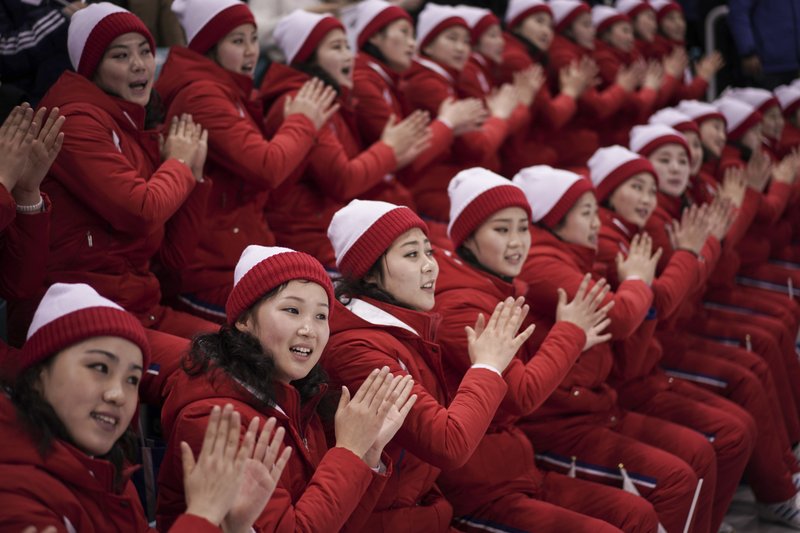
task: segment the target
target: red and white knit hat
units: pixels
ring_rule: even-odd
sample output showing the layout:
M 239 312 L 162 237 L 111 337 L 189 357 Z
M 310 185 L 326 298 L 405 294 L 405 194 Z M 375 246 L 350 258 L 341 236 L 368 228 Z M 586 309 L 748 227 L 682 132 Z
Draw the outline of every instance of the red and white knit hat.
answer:
M 522 22 L 526 18 L 531 15 L 538 12 L 546 12 L 552 19 L 553 14 L 549 5 L 542 0 L 510 0 L 507 9 L 505 16 L 506 27 L 512 29 Z
M 677 144 L 684 148 L 688 156 L 691 154 L 687 141 L 683 134 L 671 127 L 663 124 L 636 125 L 631 129 L 629 146 L 630 150 L 635 152 L 647 158 L 657 149 L 667 144 Z
M 312 13 L 298 9 L 281 19 L 275 27 L 273 34 L 276 43 L 283 53 L 287 64 L 303 63 L 312 55 L 321 42 L 329 32 L 335 29 L 340 29 L 346 33 L 345 29 L 341 22 L 332 16 Z
M 625 14 L 612 7 L 603 5 L 597 5 L 592 8 L 592 21 L 598 35 L 610 28 L 616 23 L 621 22 L 630 22 L 630 18 Z
M 558 169 L 545 165 L 538 165 L 521 169 L 514 177 L 512 181 L 522 189 L 528 201 L 531 208 L 533 222 L 542 224 L 551 228 L 555 227 L 569 211 L 578 199 L 585 193 L 594 190 L 592 183 L 584 176 L 569 171 Z
M 531 210 L 523 191 L 506 178 L 484 168 L 476 167 L 460 171 L 452 178 L 448 186 L 448 194 L 450 201 L 450 221 L 448 227 L 448 235 L 456 249 L 482 224 L 493 214 L 500 210 L 510 207 L 521 207 L 531 218 Z
M 696 100 L 683 100 L 677 105 L 676 109 L 695 121 L 699 127 L 704 121 L 711 119 L 719 119 L 725 121 L 725 117 L 716 106 L 708 103 Z
M 459 14 L 459 10 L 451 6 L 445 6 L 432 3 L 427 3 L 422 11 L 419 13 L 417 21 L 417 29 L 418 49 L 422 50 L 442 32 L 447 29 L 454 26 L 462 26 L 468 29 L 470 28 L 464 18 Z
M 335 253 L 337 267 L 345 278 L 357 279 L 362 278 L 400 235 L 416 227 L 428 234 L 427 225 L 411 209 L 386 202 L 355 199 L 335 213 L 328 228 L 327 234 Z
M 729 97 L 746 103 L 752 106 L 762 113 L 766 112 L 770 107 L 775 106 L 780 107 L 780 103 L 773 93 L 765 89 L 752 87 L 740 88 L 729 87 L 721 94 L 721 98 Z
M 361 49 L 369 40 L 372 36 L 380 31 L 394 21 L 404 19 L 413 25 L 413 21 L 408 12 L 397 6 L 383 0 L 366 0 L 357 5 L 357 15 L 355 24 L 353 31 L 356 37 L 356 49 Z
M 762 119 L 762 115 L 756 108 L 751 105 L 736 99 L 728 97 L 724 97 L 715 101 L 715 104 L 725 118 L 727 126 L 727 131 L 728 139 L 734 141 L 739 139 L 750 129 L 760 123 Z
M 696 122 L 687 115 L 683 113 L 676 108 L 672 107 L 662 109 L 650 116 L 649 121 L 650 124 L 663 124 L 669 126 L 682 133 L 693 132 L 699 134 L 699 128 Z
M 648 159 L 619 145 L 615 145 L 598 149 L 588 162 L 591 180 L 596 190 L 597 200 L 601 202 L 608 198 L 615 189 L 636 174 L 643 172 L 649 172 L 657 182 L 658 178 L 654 168 Z
M 655 11 L 656 11 L 657 17 L 659 21 L 669 13 L 673 11 L 677 11 L 683 14 L 683 10 L 681 5 L 673 0 L 650 0 L 650 4 Z
M 20 372 L 51 357 L 61 351 L 71 346 L 94 337 L 108 336 L 124 338 L 136 344 L 142 352 L 144 370 L 148 369 L 150 358 L 150 347 L 143 327 L 137 318 L 112 301 L 100 296 L 90 285 L 57 283 L 47 290 L 35 313 L 27 334 L 27 340 L 21 351 L 22 358 L 16 362 L 15 371 Z
M 233 324 L 242 314 L 269 292 L 284 283 L 294 280 L 307 280 L 318 284 L 324 288 L 331 305 L 335 299 L 333 286 L 329 276 L 321 264 L 313 256 L 287 248 L 250 245 L 242 253 L 234 271 L 234 285 L 226 303 L 226 315 L 229 324 Z
M 621 12 L 627 15 L 632 19 L 641 13 L 649 10 L 655 12 L 654 8 L 650 4 L 647 0 L 617 0 L 614 7 Z
M 255 18 L 247 5 L 239 0 L 174 0 L 171 7 L 185 33 L 189 48 L 203 55 L 235 28 L 243 24 L 251 24 L 256 25 Z
M 551 0 L 550 4 L 554 19 L 555 31 L 560 33 L 569 28 L 576 18 L 583 13 L 591 14 L 591 9 L 585 2 L 578 0 Z
M 155 45 L 154 39 L 145 25 L 136 15 L 122 8 L 106 2 L 90 5 L 74 13 L 70 20 L 67 43 L 70 60 L 76 72 L 91 79 L 107 48 L 112 41 L 121 35 L 132 32 L 139 33 L 147 39 L 154 53 Z
M 774 93 L 779 102 L 785 116 L 790 116 L 795 112 L 800 104 L 800 88 L 792 85 L 784 85 L 777 87 L 774 91 Z
M 466 21 L 470 30 L 473 44 L 478 42 L 485 31 L 495 24 L 499 25 L 500 21 L 498 17 L 493 14 L 490 10 L 471 6 L 460 5 L 456 7 L 460 16 Z

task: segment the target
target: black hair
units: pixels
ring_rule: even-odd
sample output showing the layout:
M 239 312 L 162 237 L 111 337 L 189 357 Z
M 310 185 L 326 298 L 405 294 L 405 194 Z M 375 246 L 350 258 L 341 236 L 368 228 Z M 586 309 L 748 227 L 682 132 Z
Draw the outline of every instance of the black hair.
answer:
M 388 64 L 387 60 L 385 56 L 378 47 L 371 42 L 367 41 L 361 48 L 361 51 L 376 59 L 384 64 Z M 387 31 L 388 25 L 386 25 L 374 35 L 385 35 Z
M 144 128 L 147 130 L 156 129 L 159 125 L 163 123 L 166 117 L 166 110 L 161 97 L 157 90 L 152 89 L 149 101 L 145 107 L 145 121 Z
M 318 64 L 316 49 L 307 60 L 303 62 L 292 63 L 291 66 L 296 69 L 307 74 L 312 78 L 318 78 L 327 85 L 331 86 L 336 91 L 337 95 L 341 95 L 341 88 L 331 75 Z
M 540 48 L 521 33 L 522 32 L 517 31 L 518 26 L 510 31 L 525 47 L 527 52 L 530 57 L 544 68 L 548 67 L 549 61 L 549 57 L 548 52 Z
M 195 335 L 188 353 L 182 363 L 183 370 L 190 376 L 208 375 L 212 383 L 219 378 L 229 377 L 248 388 L 266 408 L 276 399 L 273 384 L 275 380 L 275 365 L 273 355 L 265 350 L 258 338 L 251 334 L 237 329 L 234 324 L 224 324 L 218 332 Z M 327 376 L 321 366 L 317 363 L 306 377 L 291 383 L 299 391 L 302 404 L 319 393 L 321 385 L 327 381 Z M 287 282 L 271 290 L 244 312 L 238 321 L 246 320 L 254 316 L 256 309 L 260 304 L 281 292 L 289 284 Z
M 728 144 L 733 147 L 737 149 L 741 158 L 745 163 L 749 162 L 752 157 L 754 153 L 753 149 L 743 144 L 739 139 L 735 141 L 729 141 Z
M 43 459 L 51 452 L 55 442 L 60 440 L 77 447 L 64 424 L 58 416 L 53 407 L 43 396 L 40 390 L 40 378 L 42 371 L 52 364 L 54 356 L 46 360 L 23 370 L 11 384 L 7 384 L 3 387 L 9 395 L 11 401 L 15 408 L 17 418 L 25 430 L 30 435 L 36 446 L 38 452 Z M 119 492 L 124 488 L 123 468 L 126 463 L 136 462 L 137 450 L 136 438 L 131 430 L 127 429 L 120 439 L 115 442 L 107 454 L 98 457 L 110 462 L 114 467 L 114 490 Z
M 404 308 L 413 309 L 407 305 L 400 302 L 389 293 L 380 287 L 378 283 L 366 280 L 369 278 L 376 279 L 381 284 L 383 280 L 383 273 L 382 264 L 387 252 L 384 252 L 373 264 L 369 269 L 365 275 L 360 278 L 351 278 L 343 276 L 336 284 L 335 292 L 337 299 L 346 305 L 352 298 L 367 297 L 377 301 Z
M 508 283 L 512 282 L 514 278 L 512 277 L 499 274 L 487 268 L 480 262 L 472 251 L 462 244 L 456 251 L 459 257 L 467 263 L 477 269 L 487 273 Z

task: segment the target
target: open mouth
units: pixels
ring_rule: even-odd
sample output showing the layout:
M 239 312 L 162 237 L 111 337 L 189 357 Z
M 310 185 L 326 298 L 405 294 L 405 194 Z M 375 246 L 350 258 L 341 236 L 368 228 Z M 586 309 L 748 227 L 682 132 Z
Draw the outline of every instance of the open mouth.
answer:
M 421 289 L 426 290 L 433 290 L 434 288 L 435 282 L 433 281 L 429 281 L 421 286 Z
M 648 218 L 650 214 L 650 210 L 645 208 L 637 208 L 635 211 L 636 214 L 643 219 L 647 219 Z
M 91 412 L 91 417 L 96 420 L 103 429 L 110 431 L 116 429 L 119 423 L 119 418 L 111 415 L 103 414 L 95 412 Z
M 129 84 L 129 88 L 133 91 L 138 92 L 144 91 L 149 83 L 145 80 L 143 81 L 138 81 Z
M 520 253 L 514 253 L 516 254 L 512 254 L 505 257 L 506 261 L 507 261 L 513 264 L 518 264 L 522 259 L 522 254 Z
M 299 346 L 294 346 L 289 349 L 292 353 L 301 357 L 309 357 L 313 353 L 313 349 L 307 347 Z
M 241 66 L 241 72 L 245 74 L 249 74 L 253 73 L 254 69 L 254 65 L 252 64 L 246 64 Z

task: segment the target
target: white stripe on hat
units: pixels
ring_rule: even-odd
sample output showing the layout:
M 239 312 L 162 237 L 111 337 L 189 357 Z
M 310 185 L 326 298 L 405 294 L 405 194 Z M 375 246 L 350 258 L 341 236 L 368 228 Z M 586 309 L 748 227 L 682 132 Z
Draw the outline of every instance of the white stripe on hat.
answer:
M 356 20 L 352 30 L 348 32 L 348 39 L 352 50 L 358 50 L 357 43 L 362 31 L 377 17 L 385 10 L 394 6 L 385 0 L 365 0 L 356 5 Z
M 650 124 L 663 124 L 673 128 L 682 123 L 692 122 L 694 120 L 684 113 L 673 107 L 668 108 L 664 108 L 650 116 L 649 121 Z
M 521 169 L 511 181 L 522 189 L 531 207 L 533 222 L 538 222 L 548 215 L 566 193 L 576 182 L 585 178 L 578 174 L 569 171 L 558 169 L 545 165 L 537 165 Z
M 461 16 L 456 8 L 451 6 L 447 6 L 431 3 L 427 3 L 424 8 L 419 14 L 417 24 L 417 42 L 419 46 L 426 40 L 431 32 L 440 24 L 450 18 L 458 17 L 461 18 Z
M 753 114 L 758 111 L 751 105 L 739 100 L 729 97 L 724 97 L 713 102 L 725 118 L 727 123 L 727 131 L 729 134 L 743 123 Z
M 280 20 L 273 31 L 273 35 L 276 43 L 283 53 L 287 64 L 291 64 L 307 39 L 319 22 L 331 15 L 312 13 L 304 10 L 296 9 Z
M 549 4 L 553 13 L 554 21 L 554 25 L 558 26 L 564 19 L 568 18 L 571 13 L 582 6 L 584 2 L 577 0 L 551 0 Z
M 186 35 L 187 43 L 191 43 L 195 36 L 216 16 L 224 10 L 236 5 L 243 4 L 238 0 L 174 0 L 171 7 Z
M 460 171 L 452 178 L 448 186 L 448 194 L 450 201 L 450 220 L 448 226 L 449 235 L 454 224 L 464 210 L 479 196 L 491 189 L 496 187 L 513 185 L 510 180 L 482 167 L 475 167 Z
M 464 5 L 458 5 L 456 8 L 458 15 L 465 19 L 470 29 L 474 29 L 478 22 L 486 16 L 493 14 L 489 9 L 482 8 Z
M 729 87 L 721 94 L 721 98 L 729 97 L 746 103 L 757 109 L 759 108 L 774 97 L 773 93 L 765 89 L 751 87 L 741 88 L 737 88 Z
M 92 4 L 74 13 L 71 18 L 68 30 L 68 53 L 74 69 L 77 70 L 88 38 L 95 26 L 108 16 L 117 13 L 129 13 L 129 11 L 108 2 L 100 2 L 102 3 Z
M 615 8 L 622 13 L 629 15 L 634 10 L 640 6 L 644 5 L 649 6 L 648 2 L 644 0 L 617 0 L 615 4 Z
M 27 339 L 31 338 L 38 330 L 52 322 L 68 314 L 84 309 L 96 307 L 107 307 L 124 311 L 122 307 L 112 301 L 100 296 L 91 286 L 81 283 L 76 284 L 56 283 L 47 290 L 35 313 L 27 334 Z
M 650 124 L 646 125 L 638 125 L 633 127 L 630 132 L 630 138 L 629 147 L 631 151 L 639 153 L 641 149 L 657 139 L 669 136 L 676 136 L 684 140 L 684 135 L 668 125 L 662 124 Z
M 800 100 L 800 86 L 786 85 L 782 85 L 775 89 L 774 93 L 780 104 L 782 109 L 784 110 Z
M 620 145 L 615 145 L 607 147 L 601 148 L 596 151 L 589 160 L 587 164 L 590 171 L 590 177 L 592 182 L 596 188 L 617 169 L 629 162 L 641 158 L 640 155 Z
M 327 235 L 334 250 L 337 266 L 351 248 L 372 226 L 376 221 L 389 212 L 401 207 L 387 202 L 362 200 L 354 199 L 346 206 L 338 210 L 333 216 L 327 231 Z
M 533 7 L 546 6 L 547 4 L 541 0 L 510 0 L 507 9 L 505 16 L 505 23 L 508 24 L 523 12 Z
M 234 274 L 234 286 L 236 286 L 239 282 L 250 270 L 263 261 L 273 256 L 283 253 L 296 253 L 294 250 L 282 247 L 269 247 L 257 245 L 248 245 L 242 253 L 235 267 Z
M 593 27 L 597 28 L 607 20 L 613 17 L 615 17 L 621 14 L 618 10 L 612 7 L 604 5 L 597 5 L 592 8 L 591 14 Z
M 719 113 L 719 109 L 712 104 L 696 100 L 683 100 L 676 106 L 677 110 L 685 114 L 695 121 L 700 117 L 710 114 L 715 114 Z

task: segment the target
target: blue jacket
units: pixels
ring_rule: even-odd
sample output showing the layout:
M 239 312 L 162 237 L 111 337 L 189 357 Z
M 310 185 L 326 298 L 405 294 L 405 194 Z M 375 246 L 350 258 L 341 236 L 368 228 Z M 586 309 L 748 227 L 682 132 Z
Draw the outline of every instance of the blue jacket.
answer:
M 755 53 L 759 56 L 765 73 L 778 73 L 800 70 L 800 0 L 728 0 L 729 9 L 728 22 L 741 57 Z

